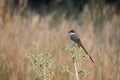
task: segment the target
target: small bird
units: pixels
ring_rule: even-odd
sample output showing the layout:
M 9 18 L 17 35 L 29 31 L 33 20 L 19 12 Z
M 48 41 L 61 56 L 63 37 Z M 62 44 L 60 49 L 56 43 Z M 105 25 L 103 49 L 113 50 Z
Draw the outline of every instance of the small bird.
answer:
M 90 57 L 90 53 L 89 55 L 87 51 L 82 44 L 80 39 L 74 30 L 70 30 L 69 33 L 70 33 L 70 37 L 73 42 L 78 45 L 79 48 L 81 46 L 85 52 L 89 57 L 93 63 L 94 63 L 94 62 L 91 56 Z

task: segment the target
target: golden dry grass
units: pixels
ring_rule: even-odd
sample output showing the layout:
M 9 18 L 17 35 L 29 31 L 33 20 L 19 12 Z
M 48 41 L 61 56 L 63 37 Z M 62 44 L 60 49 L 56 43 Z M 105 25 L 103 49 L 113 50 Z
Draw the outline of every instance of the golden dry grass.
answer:
M 89 15 L 84 12 L 83 13 L 83 23 L 84 24 L 80 25 L 79 21 L 69 20 L 65 20 L 64 18 L 64 14 L 60 19 L 60 23 L 56 23 L 55 27 L 50 26 L 50 22 L 52 19 L 52 14 L 47 16 L 43 18 L 36 14 L 29 14 L 31 15 L 27 19 L 22 17 L 18 15 L 13 16 L 13 18 L 8 23 L 4 23 L 0 22 L 0 74 L 0 80 L 35 80 L 36 76 L 36 75 L 32 69 L 31 71 L 31 69 L 28 62 L 28 54 L 31 53 L 37 54 L 41 52 L 50 52 L 53 56 L 53 61 L 52 66 L 53 64 L 53 69 L 56 75 L 54 76 L 53 80 L 70 80 L 70 76 L 66 73 L 61 72 L 61 70 L 60 65 L 66 61 L 70 60 L 69 59 L 68 55 L 60 49 L 66 45 L 70 45 L 71 43 L 69 37 L 68 30 L 73 29 L 77 30 L 76 31 L 79 35 L 83 44 L 93 58 L 95 62 L 93 65 L 90 60 L 84 61 L 83 62 L 83 67 L 89 71 L 89 74 L 83 79 L 86 80 L 120 80 L 120 27 L 120 16 L 118 15 L 114 15 L 113 20 L 112 18 L 111 22 L 107 21 L 104 24 L 104 26 L 101 32 L 102 33 L 94 33 L 94 28 L 92 23 L 89 19 Z M 80 49 L 80 53 L 83 53 L 82 49 L 81 51 Z

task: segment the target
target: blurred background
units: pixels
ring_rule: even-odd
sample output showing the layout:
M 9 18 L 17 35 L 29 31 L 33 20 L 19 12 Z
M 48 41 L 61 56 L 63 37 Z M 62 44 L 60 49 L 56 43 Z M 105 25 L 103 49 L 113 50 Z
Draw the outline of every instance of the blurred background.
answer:
M 61 70 L 60 65 L 65 62 L 68 61 L 68 55 L 64 52 L 60 49 L 66 45 L 71 45 L 71 41 L 70 41 L 68 32 L 70 29 L 74 29 L 78 34 L 81 39 L 82 42 L 85 47 L 91 55 L 95 62 L 93 65 L 90 60 L 84 61 L 82 61 L 84 65 L 83 67 L 89 71 L 89 74 L 83 79 L 88 80 L 120 80 L 120 0 L 0 0 L 0 80 L 35 80 L 36 76 L 35 72 L 31 69 L 28 60 L 28 54 L 31 53 L 37 54 L 41 52 L 50 52 L 53 56 L 53 58 L 52 67 L 56 75 L 53 78 L 53 80 L 71 80 L 70 76 L 65 72 L 61 72 Z M 81 53 L 85 53 L 82 51 L 81 49 Z

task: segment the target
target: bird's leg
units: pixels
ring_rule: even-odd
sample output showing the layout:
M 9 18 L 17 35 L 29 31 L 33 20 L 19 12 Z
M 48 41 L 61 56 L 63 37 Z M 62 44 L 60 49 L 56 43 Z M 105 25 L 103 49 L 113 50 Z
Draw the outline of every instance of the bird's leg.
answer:
M 75 47 L 77 45 L 74 43 L 73 42 L 72 47 Z
M 72 47 L 80 48 L 80 46 L 75 43 L 74 44 L 73 42 Z
M 80 48 L 80 45 L 77 45 L 77 48 Z

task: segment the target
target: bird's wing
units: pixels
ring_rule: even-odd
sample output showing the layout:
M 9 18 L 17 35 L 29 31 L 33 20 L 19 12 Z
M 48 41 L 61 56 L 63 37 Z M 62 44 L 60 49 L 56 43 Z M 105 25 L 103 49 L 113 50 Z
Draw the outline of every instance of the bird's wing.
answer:
M 74 34 L 71 36 L 71 40 L 72 40 L 76 43 L 80 45 L 81 43 L 81 42 L 78 36 L 76 35 L 78 34 Z

